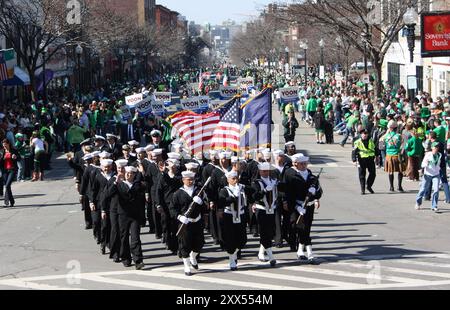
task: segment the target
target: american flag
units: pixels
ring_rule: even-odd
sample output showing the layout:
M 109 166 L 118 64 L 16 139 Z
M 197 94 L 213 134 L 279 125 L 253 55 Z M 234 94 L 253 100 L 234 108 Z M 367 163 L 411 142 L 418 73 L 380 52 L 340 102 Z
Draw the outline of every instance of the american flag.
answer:
M 238 152 L 239 151 L 240 143 L 241 126 L 240 125 L 241 119 L 241 115 L 240 102 L 239 98 L 234 98 L 229 102 L 222 107 L 217 110 L 220 115 L 220 121 L 213 133 L 213 136 L 211 146 L 212 149 L 227 149 Z
M 207 114 L 198 114 L 191 111 L 184 111 L 173 115 L 170 119 L 173 127 L 177 130 L 182 140 L 185 141 L 192 154 L 195 154 L 199 152 L 203 152 L 210 149 L 211 141 L 214 130 L 220 121 L 220 116 L 219 112 L 215 112 Z
M 4 58 L 4 55 L 2 51 L 0 51 L 0 81 L 8 80 L 9 79 L 8 74 L 6 62 Z

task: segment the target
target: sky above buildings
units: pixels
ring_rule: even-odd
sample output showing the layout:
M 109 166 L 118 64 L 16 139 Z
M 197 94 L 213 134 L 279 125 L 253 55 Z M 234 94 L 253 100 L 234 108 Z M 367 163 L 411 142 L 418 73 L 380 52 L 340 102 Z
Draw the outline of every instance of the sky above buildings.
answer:
M 234 20 L 239 23 L 243 22 L 257 16 L 267 4 L 274 2 L 269 0 L 156 0 L 156 3 L 163 5 L 179 13 L 184 16 L 190 21 L 194 21 L 198 24 L 204 24 L 208 22 L 212 24 L 219 24 L 229 19 Z

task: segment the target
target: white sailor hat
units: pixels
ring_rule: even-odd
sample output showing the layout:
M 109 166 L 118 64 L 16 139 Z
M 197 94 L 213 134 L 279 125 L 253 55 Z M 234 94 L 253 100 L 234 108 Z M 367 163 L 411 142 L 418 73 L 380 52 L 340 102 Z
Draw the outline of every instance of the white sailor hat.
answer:
M 135 173 L 139 170 L 135 167 L 131 166 L 127 166 L 126 168 L 125 166 L 125 171 L 127 172 L 131 172 Z
M 274 168 L 270 163 L 264 162 L 265 163 L 260 163 L 258 166 L 259 170 L 262 171 L 267 171 L 274 170 Z
M 104 151 L 100 153 L 99 156 L 101 158 L 110 158 L 111 156 L 111 154 L 105 151 Z
M 195 177 L 195 173 L 193 172 L 188 171 L 184 171 L 183 173 L 182 171 L 182 177 L 185 178 L 189 178 L 194 179 Z
M 181 158 L 181 154 L 173 152 L 167 154 L 168 158 L 173 159 L 180 160 Z
M 154 150 L 155 149 L 154 145 L 149 145 L 145 147 L 145 151 L 148 152 L 150 152 Z
M 107 139 L 112 138 L 118 139 L 118 137 L 116 135 L 112 134 L 108 134 L 110 133 L 106 134 L 106 137 Z
M 218 151 L 216 150 L 211 150 L 213 149 L 209 150 L 209 155 L 211 159 L 216 158 L 218 158 Z
M 225 152 L 221 152 L 219 155 L 219 158 L 222 159 L 231 159 L 232 155 L 232 153 L 231 152 L 223 151 Z
M 156 156 L 161 155 L 162 155 L 163 151 L 162 149 L 155 149 L 152 151 L 152 155 Z
M 295 142 L 291 141 L 289 142 L 288 142 L 284 145 L 287 147 L 295 146 Z
M 97 135 L 95 135 L 94 139 L 95 141 L 100 140 L 105 141 L 106 140 L 103 136 Z
M 274 157 L 278 157 L 284 155 L 284 151 L 280 150 L 275 150 L 273 153 Z
M 87 139 L 81 142 L 80 144 L 81 146 L 86 145 L 90 145 L 91 143 L 91 139 L 89 139 L 91 138 Z
M 101 152 L 100 151 L 96 151 L 91 154 L 95 157 L 100 157 Z
M 89 153 L 83 156 L 83 160 L 89 160 L 94 158 L 94 155 L 91 153 Z
M 300 154 L 296 154 L 291 157 L 293 162 L 296 163 L 302 163 L 309 162 L 310 158 L 305 156 L 304 154 L 298 153 Z
M 199 164 L 194 162 L 190 162 L 186 164 L 185 163 L 185 167 L 188 169 L 197 169 L 199 166 Z
M 134 140 L 130 141 L 127 143 L 131 146 L 134 146 L 132 145 L 137 146 L 140 145 L 138 144 L 140 143 Z
M 171 158 L 170 158 L 165 162 L 169 162 L 173 164 L 174 165 L 179 166 L 179 161 L 175 159 Z
M 141 153 L 146 152 L 145 148 L 144 148 L 140 147 L 142 148 L 137 148 L 136 151 L 136 153 Z
M 237 178 L 238 176 L 237 172 L 233 170 L 232 171 L 225 173 L 226 178 Z
M 110 166 L 112 165 L 114 161 L 111 159 L 103 159 L 105 160 L 101 160 L 100 165 L 106 167 L 106 166 Z
M 126 167 L 128 163 L 128 160 L 124 159 L 120 159 L 120 160 L 115 161 L 116 166 L 119 167 Z
M 272 154 L 270 151 L 271 150 L 266 150 L 262 151 L 262 152 L 264 159 L 268 160 L 269 159 L 271 158 Z
M 235 156 L 232 156 L 231 159 L 231 163 L 235 163 L 239 162 L 239 157 Z
M 151 136 L 153 137 L 157 136 L 161 136 L 162 135 L 161 131 L 157 130 L 153 130 L 152 132 L 151 130 Z

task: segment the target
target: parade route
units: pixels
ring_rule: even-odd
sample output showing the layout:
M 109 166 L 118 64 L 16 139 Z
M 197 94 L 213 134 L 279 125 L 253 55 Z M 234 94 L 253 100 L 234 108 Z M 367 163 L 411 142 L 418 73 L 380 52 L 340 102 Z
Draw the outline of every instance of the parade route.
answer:
M 450 207 L 440 202 L 440 215 L 430 211 L 426 202 L 422 211 L 414 211 L 414 200 L 419 184 L 412 182 L 404 182 L 405 194 L 389 194 L 387 174 L 379 170 L 374 189 L 377 194 L 361 196 L 356 169 L 350 161 L 351 147 L 349 143 L 344 149 L 337 145 L 319 145 L 315 144 L 314 131 L 303 123 L 295 141 L 301 151 L 311 157 L 313 173 L 324 167 L 321 181 L 325 194 L 315 217 L 312 235 L 315 254 L 321 265 L 315 266 L 300 264 L 288 247 L 274 249 L 274 254 L 279 263 L 273 270 L 268 264 L 256 261 L 258 245 L 257 239 L 250 236 L 237 272 L 229 272 L 226 255 L 206 236 L 207 243 L 201 253 L 200 270 L 191 277 L 184 276 L 182 264 L 176 256 L 170 256 L 161 243 L 148 234 L 148 228 L 142 228 L 142 236 L 145 270 L 136 272 L 133 267 L 126 269 L 120 264 L 115 264 L 105 256 L 100 256 L 100 250 L 92 238 L 92 231 L 85 231 L 83 217 L 78 200 L 71 169 L 66 165 L 64 154 L 59 154 L 53 163 L 54 170 L 48 173 L 44 182 L 30 183 L 14 183 L 13 188 L 17 201 L 15 208 L 0 209 L 0 289 L 149 289 L 176 290 L 199 289 L 230 290 L 259 289 L 268 290 L 347 289 L 351 290 L 368 289 L 450 289 L 450 237 L 447 232 L 450 222 Z M 280 122 L 279 113 L 275 109 L 273 115 L 275 124 Z M 335 136 L 337 144 L 340 136 Z

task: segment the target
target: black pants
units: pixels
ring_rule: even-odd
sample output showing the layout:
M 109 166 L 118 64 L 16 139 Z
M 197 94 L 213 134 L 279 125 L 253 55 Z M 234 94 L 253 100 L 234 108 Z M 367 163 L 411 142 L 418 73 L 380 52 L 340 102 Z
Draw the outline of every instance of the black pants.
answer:
M 260 228 L 259 230 L 257 215 L 251 210 L 249 211 L 250 217 L 249 215 L 248 222 L 249 228 L 251 233 L 256 233 L 260 234 L 259 233 Z
M 304 228 L 302 229 L 298 229 L 298 231 L 299 243 L 306 246 L 312 245 L 311 236 L 310 238 L 312 224 L 313 222 L 314 217 L 315 207 L 314 205 L 310 206 L 306 206 L 306 212 L 303 219 L 304 223 Z
M 101 243 L 103 248 L 108 247 L 109 249 L 110 245 L 111 225 L 110 213 L 108 211 L 107 214 L 106 219 L 102 219 L 101 222 Z
M 87 196 L 83 196 L 82 203 L 82 208 L 84 212 L 84 216 L 85 224 L 88 226 L 92 226 L 93 224 L 92 216 L 91 211 L 89 204 L 89 200 Z
M 162 236 L 163 230 L 162 228 L 161 215 L 157 210 L 156 205 L 153 203 L 152 209 L 154 226 L 155 230 L 155 235 L 158 236 Z
M 200 221 L 196 223 L 189 223 L 186 228 L 184 232 L 178 237 L 179 247 L 179 258 L 189 258 L 190 252 L 200 253 L 204 245 L 203 225 L 203 221 Z
M 99 245 L 102 241 L 102 235 L 101 231 L 102 229 L 101 211 L 98 206 L 97 208 L 96 206 L 96 210 L 94 211 L 91 210 L 92 223 L 93 227 L 93 233 L 94 237 L 97 241 L 97 242 Z
M 143 261 L 142 246 L 140 238 L 140 220 L 130 217 L 125 214 L 119 214 L 120 240 L 121 240 L 120 247 L 120 258 L 124 261 L 131 261 L 131 254 L 133 257 L 133 261 L 136 263 L 140 263 Z M 130 240 L 130 235 L 131 237 L 131 243 Z
M 285 141 L 285 143 L 292 142 L 290 141 L 295 141 L 295 134 L 291 135 L 284 135 Z
M 268 213 L 267 215 L 265 210 L 257 209 L 256 212 L 256 216 L 259 226 L 260 240 L 260 244 L 266 249 L 272 248 L 273 240 L 275 233 L 275 215 L 273 214 L 270 215 Z
M 210 233 L 214 241 L 219 241 L 218 224 L 217 219 L 217 215 L 215 210 L 210 210 L 208 214 L 209 216 L 209 225 Z
M 368 189 L 369 188 L 372 188 L 376 178 L 376 172 L 375 161 L 374 157 L 368 157 L 370 158 L 365 158 L 359 159 L 360 166 L 359 171 L 359 177 L 362 191 L 365 191 L 366 185 Z M 366 183 L 366 169 L 369 173 L 369 175 Z
M 275 235 L 274 239 L 275 245 L 277 245 L 282 244 L 283 240 L 283 235 L 282 222 L 283 214 L 282 210 L 283 210 L 279 205 L 275 210 Z
M 223 234 L 224 247 L 227 253 L 231 255 L 235 253 L 237 249 L 243 249 L 247 242 L 246 223 L 245 219 L 245 215 L 241 215 L 241 224 L 233 224 L 233 215 L 224 213 L 223 224 L 224 222 L 222 236 Z
M 153 213 L 152 208 L 153 210 L 153 203 L 151 202 L 146 202 L 146 213 L 147 219 L 149 223 L 149 229 L 153 231 L 155 230 L 155 226 Z
M 111 210 L 110 215 L 110 221 L 111 225 L 109 242 L 110 254 L 110 258 L 112 259 L 116 257 L 118 258 L 120 255 L 120 246 L 121 244 L 120 233 L 119 216 L 116 210 Z

